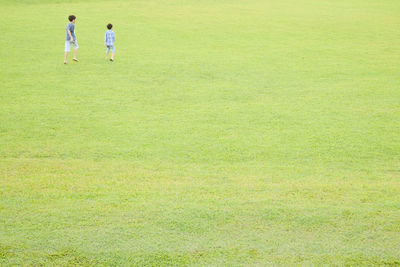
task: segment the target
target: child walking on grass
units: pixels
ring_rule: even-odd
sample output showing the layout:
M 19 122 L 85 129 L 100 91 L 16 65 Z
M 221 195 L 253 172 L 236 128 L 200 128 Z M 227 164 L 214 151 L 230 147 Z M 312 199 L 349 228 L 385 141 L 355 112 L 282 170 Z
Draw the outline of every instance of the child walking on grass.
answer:
M 65 53 L 64 64 L 67 64 L 67 57 L 69 52 L 70 52 L 71 46 L 72 44 L 74 48 L 74 52 L 73 59 L 74 61 L 78 62 L 77 58 L 76 58 L 78 47 L 79 49 L 78 43 L 76 39 L 75 32 L 75 28 L 76 16 L 72 15 L 71 14 L 68 18 L 70 22 L 67 26 L 66 29 L 66 36 L 65 49 Z
M 115 38 L 115 33 L 113 30 L 112 32 L 113 26 L 110 22 L 107 26 L 107 30 L 108 29 L 105 34 L 104 40 L 104 44 L 107 48 L 106 52 L 106 56 L 105 59 L 108 60 L 108 55 L 111 49 L 112 52 L 111 56 L 110 61 L 114 61 L 115 49 L 115 44 L 114 46 Z

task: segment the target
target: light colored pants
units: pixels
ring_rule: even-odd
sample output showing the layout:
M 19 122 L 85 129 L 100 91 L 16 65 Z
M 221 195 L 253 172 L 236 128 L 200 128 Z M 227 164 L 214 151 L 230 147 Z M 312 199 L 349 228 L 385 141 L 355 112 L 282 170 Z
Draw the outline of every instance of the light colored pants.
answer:
M 107 45 L 107 49 L 106 51 L 108 54 L 111 48 L 112 53 L 115 53 L 115 46 L 113 45 Z
M 72 43 L 75 50 L 79 48 L 77 40 L 75 40 L 75 41 L 71 43 L 70 41 L 66 41 L 65 44 L 65 52 L 70 52 L 71 46 Z

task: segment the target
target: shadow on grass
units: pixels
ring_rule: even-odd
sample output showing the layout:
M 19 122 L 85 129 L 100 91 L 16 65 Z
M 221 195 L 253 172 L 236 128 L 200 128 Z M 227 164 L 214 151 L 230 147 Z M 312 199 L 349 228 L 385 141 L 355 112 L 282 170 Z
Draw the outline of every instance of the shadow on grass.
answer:
M 4 260 L 5 259 L 10 258 L 15 254 L 12 251 L 12 247 L 10 246 L 5 245 L 1 244 L 0 245 L 0 259 Z
M 47 256 L 48 260 L 52 263 L 54 264 L 58 264 L 66 266 L 91 266 L 96 265 L 95 261 L 94 261 L 90 259 L 75 250 L 76 249 L 67 248 L 48 255 Z

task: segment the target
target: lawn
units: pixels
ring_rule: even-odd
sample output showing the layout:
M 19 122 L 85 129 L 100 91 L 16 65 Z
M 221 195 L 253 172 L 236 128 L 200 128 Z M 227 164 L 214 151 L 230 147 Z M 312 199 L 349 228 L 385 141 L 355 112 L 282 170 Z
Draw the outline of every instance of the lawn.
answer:
M 0 265 L 91 266 L 109 265 L 156 266 L 373 265 L 400 265 L 400 2 L 396 0 L 134 0 L 98 1 L 0 0 Z M 79 43 L 78 64 L 70 57 L 67 65 L 63 65 L 65 29 L 70 13 L 77 16 L 76 33 Z M 116 34 L 116 62 L 104 61 L 103 37 L 109 22 L 113 23 Z

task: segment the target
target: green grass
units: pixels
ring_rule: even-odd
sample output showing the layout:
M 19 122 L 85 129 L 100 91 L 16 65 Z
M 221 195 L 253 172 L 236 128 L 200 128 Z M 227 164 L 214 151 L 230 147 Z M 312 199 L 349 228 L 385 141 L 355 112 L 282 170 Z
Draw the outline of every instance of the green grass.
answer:
M 248 0 L 88 1 L 0 0 L 1 49 L 0 54 L 0 265 L 96 266 L 100 265 L 193 266 L 332 265 L 400 265 L 400 33 L 400 2 L 396 0 L 280 0 Z M 78 55 L 80 62 L 63 65 L 66 18 L 71 12 L 77 16 L 76 31 L 80 47 Z M 107 22 L 115 24 L 117 54 L 115 63 L 104 61 L 103 36 Z

